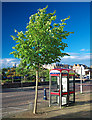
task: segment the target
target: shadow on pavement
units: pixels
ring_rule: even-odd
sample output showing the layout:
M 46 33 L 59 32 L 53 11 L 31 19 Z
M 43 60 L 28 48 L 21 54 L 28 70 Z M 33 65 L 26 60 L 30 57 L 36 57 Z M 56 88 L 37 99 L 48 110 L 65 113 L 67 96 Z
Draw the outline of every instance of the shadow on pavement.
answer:
M 77 101 L 76 100 L 75 105 L 81 105 L 88 104 L 92 103 L 92 100 L 88 100 L 90 101 Z
M 64 118 L 61 120 L 65 120 L 67 118 L 72 119 L 70 118 L 74 118 L 74 120 L 76 119 L 80 120 L 79 119 L 83 118 L 83 120 L 85 119 L 86 120 L 91 120 L 92 118 L 91 114 L 92 116 L 92 110 L 90 111 L 81 111 L 73 113 L 62 115 L 56 116 L 51 118 L 51 119 L 56 118 Z

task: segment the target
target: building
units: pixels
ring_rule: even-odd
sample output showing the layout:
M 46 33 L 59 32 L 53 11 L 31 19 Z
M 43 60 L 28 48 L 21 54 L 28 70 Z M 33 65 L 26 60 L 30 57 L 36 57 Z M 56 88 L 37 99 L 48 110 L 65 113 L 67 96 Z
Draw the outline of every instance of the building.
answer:
M 80 75 L 82 74 L 83 77 L 88 76 L 89 76 L 90 79 L 90 68 L 83 64 L 74 64 L 73 67 L 73 71 L 74 69 L 76 73 Z
M 56 65 L 54 63 L 52 64 L 43 65 L 43 68 L 50 70 L 55 68 Z
M 73 66 L 72 65 L 62 64 L 56 63 L 52 63 L 54 64 L 43 65 L 44 68 L 51 70 L 51 69 L 60 68 L 68 69 L 72 69 Z
M 55 68 L 59 68 L 68 69 L 72 69 L 73 66 L 72 65 L 64 64 L 56 64 Z

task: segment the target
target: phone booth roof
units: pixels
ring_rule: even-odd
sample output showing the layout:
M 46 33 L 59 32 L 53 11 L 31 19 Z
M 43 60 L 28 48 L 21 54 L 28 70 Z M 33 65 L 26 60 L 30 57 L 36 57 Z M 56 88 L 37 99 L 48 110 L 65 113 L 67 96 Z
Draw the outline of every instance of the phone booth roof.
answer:
M 75 74 L 75 72 L 71 69 L 67 69 L 58 68 L 50 70 L 50 74 L 52 74 L 56 76 L 59 76 L 61 74 L 59 73 L 64 73 Z

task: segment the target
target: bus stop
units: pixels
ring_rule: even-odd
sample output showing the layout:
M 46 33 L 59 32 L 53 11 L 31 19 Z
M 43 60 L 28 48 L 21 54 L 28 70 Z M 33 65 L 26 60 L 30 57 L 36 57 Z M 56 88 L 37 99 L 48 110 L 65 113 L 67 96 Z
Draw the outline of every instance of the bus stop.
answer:
M 49 83 L 49 107 L 52 105 L 59 105 L 60 107 L 64 105 L 64 106 L 68 106 L 73 103 L 75 103 L 75 72 L 71 69 L 63 69 L 59 68 L 61 69 L 52 69 L 49 74 L 50 78 Z

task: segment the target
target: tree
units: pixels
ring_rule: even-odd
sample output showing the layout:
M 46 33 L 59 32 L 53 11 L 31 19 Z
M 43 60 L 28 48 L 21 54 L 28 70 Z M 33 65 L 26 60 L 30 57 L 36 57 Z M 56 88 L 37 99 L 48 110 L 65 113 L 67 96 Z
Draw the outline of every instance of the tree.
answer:
M 27 77 L 25 76 L 27 76 L 29 71 L 31 70 L 27 68 L 26 70 L 23 66 L 25 65 L 25 62 L 24 64 L 21 60 L 20 63 L 19 67 L 16 68 L 16 72 L 18 76 L 23 76 L 24 78 L 24 82 Z
M 49 6 L 46 6 L 46 8 L 40 9 L 39 8 L 38 12 L 30 16 L 29 21 L 29 22 L 26 28 L 27 30 L 24 32 L 18 32 L 16 29 L 15 32 L 17 32 L 17 36 L 11 36 L 16 42 L 17 43 L 14 48 L 13 46 L 12 48 L 16 50 L 10 53 L 14 55 L 14 56 L 21 59 L 22 63 L 24 63 L 23 66 L 25 69 L 30 68 L 30 69 L 33 68 L 36 70 L 36 84 L 35 95 L 34 108 L 33 113 L 35 114 L 37 110 L 37 100 L 38 90 L 37 92 L 38 86 L 38 72 L 40 67 L 44 64 L 49 64 L 57 62 L 60 62 L 61 58 L 59 58 L 64 56 L 69 54 L 61 52 L 64 51 L 65 47 L 68 47 L 67 44 L 62 41 L 62 39 L 67 39 L 66 37 L 70 35 L 70 33 L 74 33 L 72 32 L 63 31 L 66 24 L 65 21 L 71 17 L 69 15 L 69 17 L 62 20 L 61 19 L 61 23 L 53 23 L 53 20 L 54 22 L 56 18 L 55 11 L 52 13 L 48 13 L 47 15 L 46 11 L 47 7 Z
M 13 82 L 13 80 L 15 79 L 13 79 L 15 75 L 16 74 L 15 69 L 14 67 L 10 68 L 7 68 L 6 76 L 11 78 L 9 79 L 12 79 L 12 84 Z
M 44 79 L 49 80 L 49 70 L 42 67 L 42 68 L 39 69 L 39 77 L 42 78 L 46 78 Z
M 2 68 L 2 79 L 6 79 L 6 72 L 7 72 L 9 68 Z

